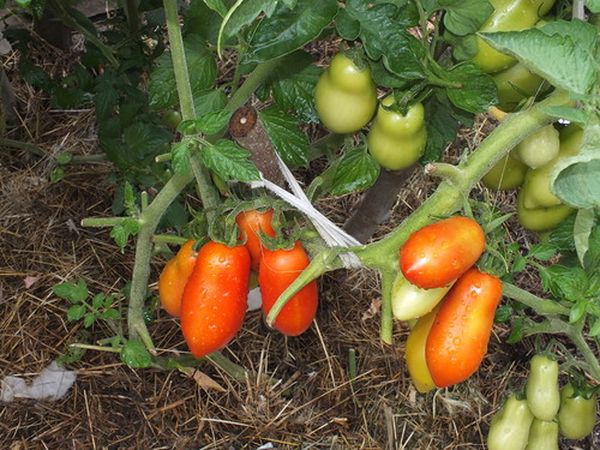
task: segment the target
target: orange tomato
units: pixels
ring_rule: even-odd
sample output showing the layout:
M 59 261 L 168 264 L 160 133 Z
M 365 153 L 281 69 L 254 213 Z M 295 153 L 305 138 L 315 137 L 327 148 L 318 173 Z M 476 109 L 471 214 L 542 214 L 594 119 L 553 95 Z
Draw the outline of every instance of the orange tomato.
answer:
M 180 314 L 182 297 L 186 283 L 192 272 L 197 258 L 197 253 L 193 248 L 194 241 L 189 239 L 172 259 L 168 261 L 160 275 L 159 280 L 159 296 L 162 307 L 171 315 L 179 318 Z

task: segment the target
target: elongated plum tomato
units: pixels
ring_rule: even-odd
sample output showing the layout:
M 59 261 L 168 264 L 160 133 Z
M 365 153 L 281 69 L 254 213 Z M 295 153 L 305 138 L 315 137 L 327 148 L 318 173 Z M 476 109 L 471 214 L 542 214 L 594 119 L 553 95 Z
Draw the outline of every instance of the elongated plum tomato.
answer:
M 479 224 L 471 218 L 456 216 L 426 226 L 413 233 L 402 247 L 400 251 L 400 268 L 406 279 L 413 284 L 424 289 L 428 289 L 444 287 L 461 276 L 478 260 L 485 248 L 485 235 Z
M 487 445 L 489 450 L 524 450 L 527 444 L 531 425 L 534 419 L 525 399 L 518 399 L 516 395 L 512 394 L 506 401 L 501 409 L 494 416 L 492 420 L 487 438 Z
M 250 255 L 245 246 L 230 247 L 211 240 L 200 249 L 197 262 L 184 290 L 181 313 L 181 324 L 184 337 L 190 350 L 195 357 L 199 358 L 226 346 L 241 328 L 247 307 L 248 282 L 250 270 Z
M 494 276 L 481 272 L 475 268 L 470 268 L 454 285 L 443 300 L 427 338 L 426 355 L 427 364 L 436 386 L 447 387 L 464 381 L 478 369 L 486 353 L 494 318 L 495 312 L 502 295 L 502 286 L 500 280 Z
M 260 232 L 269 237 L 275 237 L 276 233 L 272 226 L 273 214 L 273 210 L 269 209 L 263 212 L 256 210 L 249 210 L 239 213 L 236 219 L 238 226 L 242 232 L 246 239 L 246 245 L 251 257 L 251 266 L 253 271 L 258 271 L 262 254 L 264 247 L 261 242 L 260 237 Z
M 182 298 L 185 286 L 192 272 L 197 259 L 197 253 L 193 248 L 194 240 L 188 240 L 180 249 L 174 258 L 168 261 L 160 275 L 159 282 L 159 296 L 162 307 L 171 315 L 178 318 L 180 315 Z
M 283 249 L 271 250 L 265 249 L 260 265 L 259 274 L 259 284 L 262 297 L 262 306 L 264 314 L 267 315 L 279 297 L 309 264 L 309 258 L 301 244 L 298 240 L 292 249 L 288 250 Z M 315 280 L 304 287 L 289 300 L 278 315 L 273 327 L 287 336 L 296 336 L 301 334 L 309 328 L 315 316 L 318 305 L 318 288 Z

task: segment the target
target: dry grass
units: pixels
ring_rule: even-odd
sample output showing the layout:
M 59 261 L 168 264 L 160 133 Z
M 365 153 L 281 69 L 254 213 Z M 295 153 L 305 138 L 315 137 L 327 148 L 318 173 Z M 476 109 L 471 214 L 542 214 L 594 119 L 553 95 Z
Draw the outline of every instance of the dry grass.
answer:
M 299 338 L 287 339 L 267 329 L 258 312 L 249 313 L 243 330 L 224 353 L 252 373 L 245 382 L 237 382 L 207 362 L 199 368 L 225 389 L 205 390 L 190 377 L 175 371 L 130 370 L 112 354 L 87 352 L 81 361 L 68 366 L 79 374 L 75 385 L 65 398 L 55 403 L 24 400 L 0 405 L 0 449 L 116 448 L 173 449 L 253 449 L 270 442 L 278 449 L 482 449 L 491 413 L 501 404 L 505 391 L 522 386 L 532 348 L 531 341 L 511 347 L 503 344 L 508 330 L 496 326 L 489 353 L 480 371 L 461 385 L 420 396 L 411 385 L 402 356 L 408 329 L 397 323 L 394 346 L 383 345 L 378 338 L 380 294 L 375 273 L 335 271 L 320 281 L 321 304 L 315 326 Z M 67 302 L 53 295 L 51 289 L 59 281 L 83 278 L 93 292 L 117 292 L 130 277 L 133 261 L 133 247 L 121 254 L 105 232 L 79 227 L 82 217 L 110 215 L 112 187 L 107 178 L 109 165 L 71 166 L 62 182 L 52 185 L 48 181 L 54 154 L 65 149 L 77 154 L 97 153 L 93 113 L 87 111 L 71 113 L 49 111 L 43 98 L 17 82 L 22 121 L 10 137 L 36 143 L 47 156 L 39 157 L 13 151 L 0 153 L 0 375 L 17 374 L 30 378 L 64 352 L 68 343 L 83 340 L 92 342 L 111 335 L 109 328 L 95 325 L 88 336 L 82 328 L 66 321 Z M 381 226 L 379 236 L 389 231 L 421 203 L 434 187 L 436 182 L 416 172 L 399 199 L 388 222 Z M 150 331 L 162 355 L 186 351 L 177 323 L 160 311 Z M 360 195 L 323 199 L 318 206 L 332 219 L 342 224 Z M 486 132 L 485 121 L 472 132 L 464 133 L 456 146 L 473 148 Z M 356 351 L 358 366 L 357 378 L 351 380 L 347 369 L 349 352 Z M 499 207 L 511 210 L 513 202 L 509 194 L 493 196 Z M 151 279 L 155 281 L 163 261 L 155 258 Z M 512 229 L 513 238 L 525 243 L 528 237 Z M 594 448 L 590 440 L 580 448 Z

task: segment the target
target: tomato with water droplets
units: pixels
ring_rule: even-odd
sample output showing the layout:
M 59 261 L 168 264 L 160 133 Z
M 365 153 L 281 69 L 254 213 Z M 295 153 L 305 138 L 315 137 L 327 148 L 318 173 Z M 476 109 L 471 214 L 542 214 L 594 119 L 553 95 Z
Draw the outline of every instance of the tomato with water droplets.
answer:
M 256 210 L 249 210 L 243 211 L 237 215 L 236 222 L 246 240 L 246 245 L 251 257 L 251 266 L 253 271 L 258 271 L 261 258 L 264 248 L 260 238 L 261 233 L 270 237 L 275 237 L 276 233 L 272 225 L 274 211 L 271 208 L 263 212 Z
M 265 249 L 260 265 L 259 274 L 259 284 L 262 297 L 262 306 L 264 314 L 268 315 L 271 309 L 279 297 L 309 264 L 310 260 L 301 243 L 297 241 L 292 249 L 288 250 L 284 249 L 271 250 Z M 312 281 L 304 287 L 289 300 L 278 315 L 273 327 L 287 336 L 296 336 L 301 334 L 309 328 L 315 316 L 318 305 L 318 290 L 316 281 Z
M 400 267 L 406 279 L 413 284 L 424 289 L 428 289 L 444 287 L 460 277 L 464 273 L 478 260 L 485 248 L 485 235 L 480 225 L 473 219 L 460 216 L 455 216 L 423 227 L 412 234 L 400 250 Z
M 245 246 L 230 247 L 218 242 L 210 241 L 201 248 L 193 271 L 185 287 L 181 309 L 181 324 L 184 337 L 190 350 L 195 357 L 199 358 L 224 347 L 229 343 L 241 328 L 247 307 L 248 284 L 250 269 L 250 255 Z
M 447 387 L 464 381 L 478 369 L 486 353 L 496 309 L 503 293 L 501 282 L 497 277 L 481 272 L 477 268 L 472 268 L 460 277 L 442 301 L 428 336 L 426 346 L 426 361 L 435 385 L 439 387 Z

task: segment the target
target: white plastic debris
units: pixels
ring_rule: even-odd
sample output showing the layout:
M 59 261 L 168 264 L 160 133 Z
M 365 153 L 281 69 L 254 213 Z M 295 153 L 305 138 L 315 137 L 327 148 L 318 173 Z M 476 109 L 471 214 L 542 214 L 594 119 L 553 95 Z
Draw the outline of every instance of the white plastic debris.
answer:
M 268 450 L 275 449 L 273 443 L 269 442 L 269 443 L 262 445 L 255 450 Z
M 253 311 L 261 308 L 262 302 L 262 298 L 259 286 L 249 291 L 247 299 L 247 304 L 248 306 L 247 311 Z
M 298 182 L 278 154 L 276 154 L 279 166 L 285 178 L 293 193 L 288 192 L 277 185 L 264 178 L 261 181 L 249 183 L 253 188 L 258 187 L 265 187 L 279 197 L 305 214 L 311 221 L 323 239 L 329 246 L 346 247 L 362 245 L 359 241 L 340 228 L 321 213 L 315 209 L 303 191 Z M 345 267 L 349 268 L 354 267 L 362 267 L 360 260 L 352 253 L 340 254 L 340 256 Z
M 42 370 L 40 374 L 32 380 L 31 384 L 27 384 L 25 380 L 17 376 L 6 376 L 0 382 L 1 388 L 0 397 L 0 401 L 7 402 L 11 402 L 17 398 L 22 398 L 40 400 L 49 400 L 54 401 L 62 398 L 68 391 L 74 383 L 76 379 L 75 372 L 65 369 L 53 361 L 49 366 Z

